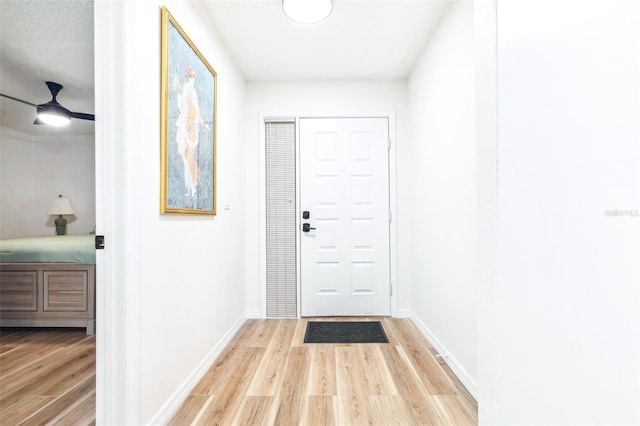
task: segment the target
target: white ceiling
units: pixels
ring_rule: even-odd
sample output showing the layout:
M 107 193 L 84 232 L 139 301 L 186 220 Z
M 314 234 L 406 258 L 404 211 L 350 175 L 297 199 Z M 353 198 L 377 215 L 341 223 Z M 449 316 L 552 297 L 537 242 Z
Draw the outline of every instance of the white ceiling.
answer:
M 310 80 L 403 79 L 408 76 L 419 54 L 426 44 L 446 5 L 447 1 L 415 0 L 382 0 L 370 1 L 362 0 L 334 0 L 334 9 L 332 15 L 321 23 L 309 25 L 297 24 L 284 17 L 279 0 L 246 1 L 242 0 L 202 2 L 202 7 L 213 23 L 225 45 L 231 53 L 244 76 L 248 80 Z
M 328 19 L 318 24 L 304 25 L 291 22 L 282 13 L 279 0 L 202 0 L 194 3 L 211 21 L 246 80 L 330 80 L 403 79 L 407 77 L 450 0 L 334 0 L 334 11 Z M 62 84 L 64 88 L 58 96 L 58 101 L 70 111 L 94 113 L 93 20 L 93 0 L 0 0 L 0 92 L 37 104 L 48 102 L 51 96 L 44 82 L 48 80 Z M 48 126 L 34 126 L 35 108 L 0 97 L 0 125 L 35 134 L 58 132 L 92 134 L 95 126 L 92 122 L 74 119 L 71 125 L 61 129 Z

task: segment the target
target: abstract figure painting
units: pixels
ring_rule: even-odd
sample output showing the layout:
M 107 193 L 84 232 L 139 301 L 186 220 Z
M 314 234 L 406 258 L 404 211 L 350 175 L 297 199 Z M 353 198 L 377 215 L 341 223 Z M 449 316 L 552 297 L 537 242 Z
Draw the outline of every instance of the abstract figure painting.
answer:
M 162 10 L 161 115 L 161 214 L 195 214 L 216 215 L 216 112 L 217 74 L 164 6 Z

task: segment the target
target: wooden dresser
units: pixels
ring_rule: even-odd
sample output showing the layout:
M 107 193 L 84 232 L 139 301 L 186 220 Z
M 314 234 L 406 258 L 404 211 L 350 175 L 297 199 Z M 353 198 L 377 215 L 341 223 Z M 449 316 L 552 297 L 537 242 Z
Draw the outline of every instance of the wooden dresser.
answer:
M 14 264 L 0 264 L 0 327 L 85 327 L 87 334 L 95 334 L 95 264 L 54 263 L 16 263 Z

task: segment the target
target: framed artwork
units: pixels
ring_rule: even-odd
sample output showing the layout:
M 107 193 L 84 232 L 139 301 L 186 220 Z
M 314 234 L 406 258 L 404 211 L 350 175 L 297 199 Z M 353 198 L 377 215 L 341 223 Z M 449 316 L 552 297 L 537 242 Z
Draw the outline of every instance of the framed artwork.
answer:
M 217 77 L 216 73 L 165 7 L 162 7 L 161 20 L 161 214 L 187 214 L 216 215 L 216 184 L 216 111 Z

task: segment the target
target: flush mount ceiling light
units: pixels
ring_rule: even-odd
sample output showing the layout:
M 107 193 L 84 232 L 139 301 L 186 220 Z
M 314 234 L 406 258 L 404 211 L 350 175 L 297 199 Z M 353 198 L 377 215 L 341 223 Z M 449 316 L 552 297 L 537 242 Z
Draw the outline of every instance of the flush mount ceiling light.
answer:
M 282 0 L 282 9 L 285 15 L 290 19 L 296 22 L 304 24 L 311 24 L 318 23 L 324 20 L 332 13 L 333 7 L 332 0 Z

